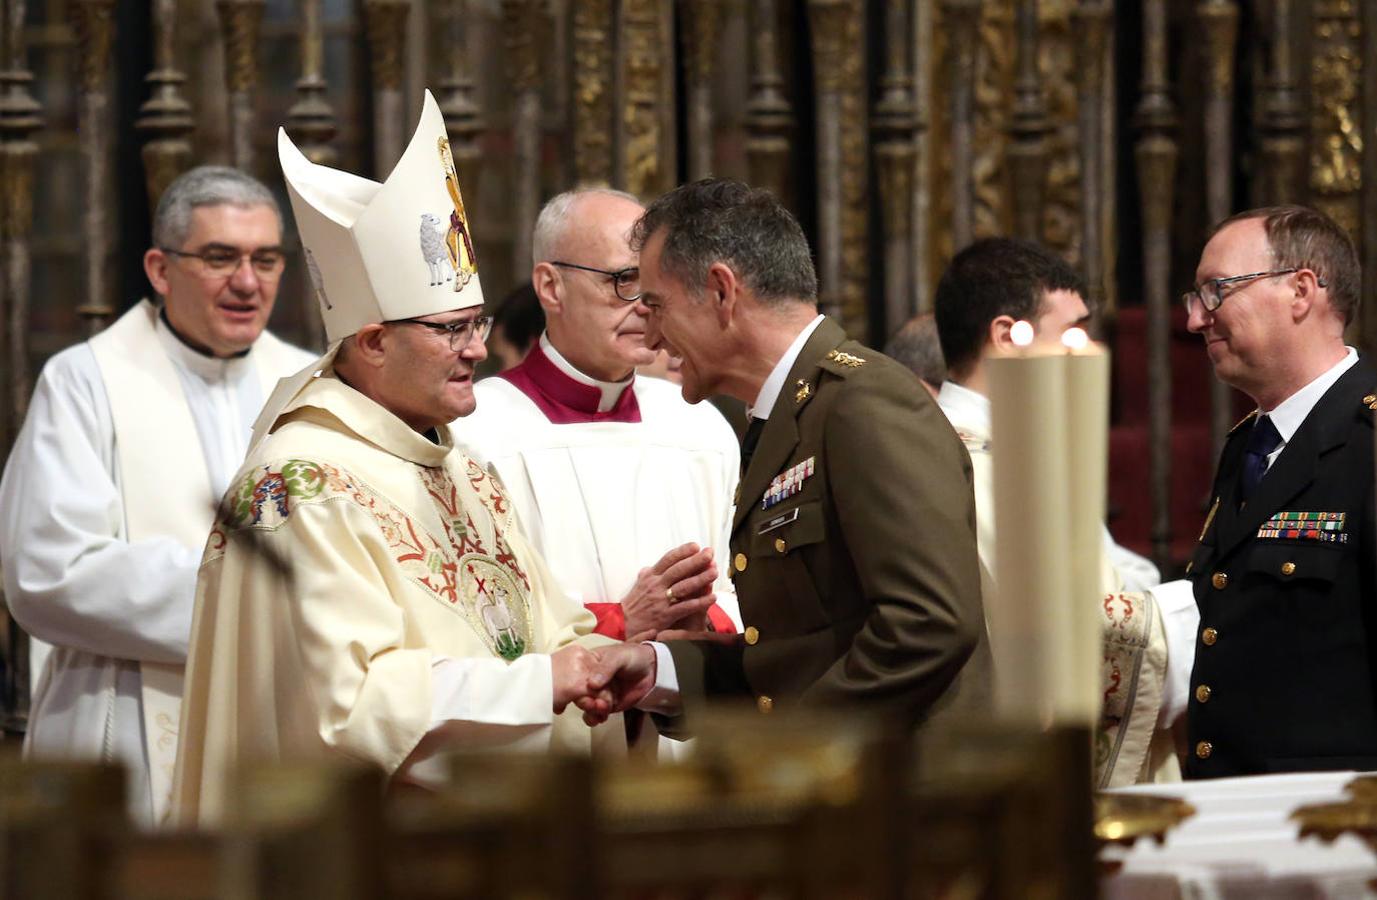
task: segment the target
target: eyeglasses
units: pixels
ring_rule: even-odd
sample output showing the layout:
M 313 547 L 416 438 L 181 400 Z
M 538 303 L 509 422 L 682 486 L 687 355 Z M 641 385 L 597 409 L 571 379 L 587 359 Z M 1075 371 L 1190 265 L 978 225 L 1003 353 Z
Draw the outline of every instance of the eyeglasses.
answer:
M 1296 273 L 1305 269 L 1292 267 L 1286 269 L 1266 271 L 1209 280 L 1182 295 L 1181 300 L 1188 315 L 1193 311 L 1194 305 L 1197 301 L 1205 311 L 1212 312 L 1218 309 L 1227 295 L 1223 292 L 1225 287 L 1258 279 Z M 1325 279 L 1317 276 L 1317 282 L 1320 287 L 1328 287 Z
M 213 245 L 200 252 L 189 252 L 166 248 L 159 248 L 163 253 L 177 257 L 198 260 L 203 275 L 214 278 L 229 277 L 238 270 L 243 260 L 247 258 L 255 274 L 260 280 L 275 281 L 285 268 L 285 255 L 280 249 L 266 248 L 243 252 L 235 248 Z
M 558 261 L 553 261 L 549 264 L 559 267 L 574 269 L 608 276 L 613 285 L 616 296 L 620 299 L 627 302 L 634 302 L 640 298 L 641 292 L 639 267 L 628 267 L 620 270 L 612 271 L 576 264 Z
M 493 324 L 493 318 L 489 316 L 480 316 L 466 321 L 443 323 L 428 322 L 417 318 L 390 320 L 385 324 L 410 324 L 419 325 L 435 331 L 447 333 L 449 338 L 449 347 L 452 352 L 458 352 L 467 347 L 476 335 L 480 342 L 486 341 Z

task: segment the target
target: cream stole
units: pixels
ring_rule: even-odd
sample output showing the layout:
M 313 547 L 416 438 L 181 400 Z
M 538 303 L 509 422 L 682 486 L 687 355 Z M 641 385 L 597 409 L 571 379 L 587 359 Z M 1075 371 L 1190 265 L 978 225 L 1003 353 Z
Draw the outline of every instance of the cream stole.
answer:
M 200 440 L 178 374 L 161 347 L 156 332 L 158 308 L 145 299 L 89 342 L 106 388 L 114 428 L 128 542 L 168 536 L 199 552 L 211 529 L 220 498 L 213 494 Z M 141 662 L 144 733 L 150 765 L 150 783 L 155 823 L 163 823 L 168 809 L 175 758 L 184 672 L 182 665 Z M 295 360 L 288 346 L 265 330 L 251 352 L 264 397 L 268 396 L 280 373 L 292 371 Z

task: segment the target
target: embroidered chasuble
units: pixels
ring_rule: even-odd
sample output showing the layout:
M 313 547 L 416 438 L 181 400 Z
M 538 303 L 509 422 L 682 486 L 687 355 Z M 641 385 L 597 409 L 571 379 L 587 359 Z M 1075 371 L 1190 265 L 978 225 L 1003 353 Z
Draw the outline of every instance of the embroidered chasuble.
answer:
M 731 428 L 712 405 L 685 403 L 676 384 L 638 375 L 626 383 L 611 385 L 582 376 L 543 338 L 520 366 L 476 384 L 477 412 L 452 423 L 456 441 L 473 457 L 495 469 L 506 486 L 525 534 L 549 565 L 561 588 L 595 613 L 598 633 L 625 638 L 625 620 L 620 605 L 642 568 L 653 565 L 666 551 L 690 541 L 713 549 L 719 575 L 710 617 L 716 631 L 740 631 L 740 618 L 727 560 L 733 496 L 739 474 L 739 447 Z
M 343 755 L 411 776 L 413 764 L 446 743 L 589 750 L 590 734 L 572 703 L 562 716 L 553 715 L 550 653 L 574 641 L 593 646 L 608 641 L 591 633 L 594 618 L 551 586 L 546 566 L 521 536 L 505 489 L 476 463 L 453 448 L 447 431 L 436 444 L 328 373 L 313 381 L 278 415 L 275 430 L 255 448 L 223 500 L 205 552 L 198 584 L 173 810 L 181 823 L 214 823 L 223 812 L 227 773 L 240 762 Z M 615 736 L 622 730 L 616 723 L 599 731 Z

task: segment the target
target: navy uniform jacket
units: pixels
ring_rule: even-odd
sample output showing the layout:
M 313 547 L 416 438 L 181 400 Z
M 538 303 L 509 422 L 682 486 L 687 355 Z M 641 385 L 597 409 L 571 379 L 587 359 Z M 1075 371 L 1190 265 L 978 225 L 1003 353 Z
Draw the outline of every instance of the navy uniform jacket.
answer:
M 989 695 L 989 655 L 984 634 L 969 457 L 946 419 L 911 372 L 881 354 L 849 340 L 838 324 L 827 319 L 811 334 L 785 382 L 742 479 L 731 538 L 731 563 L 745 631 L 743 641 L 731 647 L 674 641 L 670 645 L 687 710 L 704 698 L 747 698 L 763 711 L 794 704 L 876 710 L 897 724 L 916 725 L 940 707 L 978 707 Z M 776 478 L 792 471 L 800 476 L 768 509 L 763 500 Z
M 1267 472 L 1246 507 L 1238 510 L 1237 489 L 1252 416 L 1233 430 L 1223 450 L 1213 491 L 1215 505 L 1188 570 L 1201 615 L 1188 710 L 1187 778 L 1200 778 L 1294 771 L 1377 769 L 1377 619 L 1377 579 L 1374 568 L 1373 415 L 1375 375 L 1361 359 L 1324 394 Z

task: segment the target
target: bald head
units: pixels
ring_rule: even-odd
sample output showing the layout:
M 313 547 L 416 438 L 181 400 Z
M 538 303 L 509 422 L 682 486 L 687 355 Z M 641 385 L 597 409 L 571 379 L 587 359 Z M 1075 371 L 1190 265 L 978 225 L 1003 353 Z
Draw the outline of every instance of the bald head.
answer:
M 533 243 L 532 284 L 544 310 L 548 337 L 558 352 L 585 375 L 603 381 L 622 381 L 638 366 L 651 364 L 654 354 L 645 347 L 645 322 L 633 302 L 639 291 L 638 258 L 629 245 L 630 231 L 644 209 L 629 193 L 600 189 L 561 193 L 546 204 L 537 221 Z

